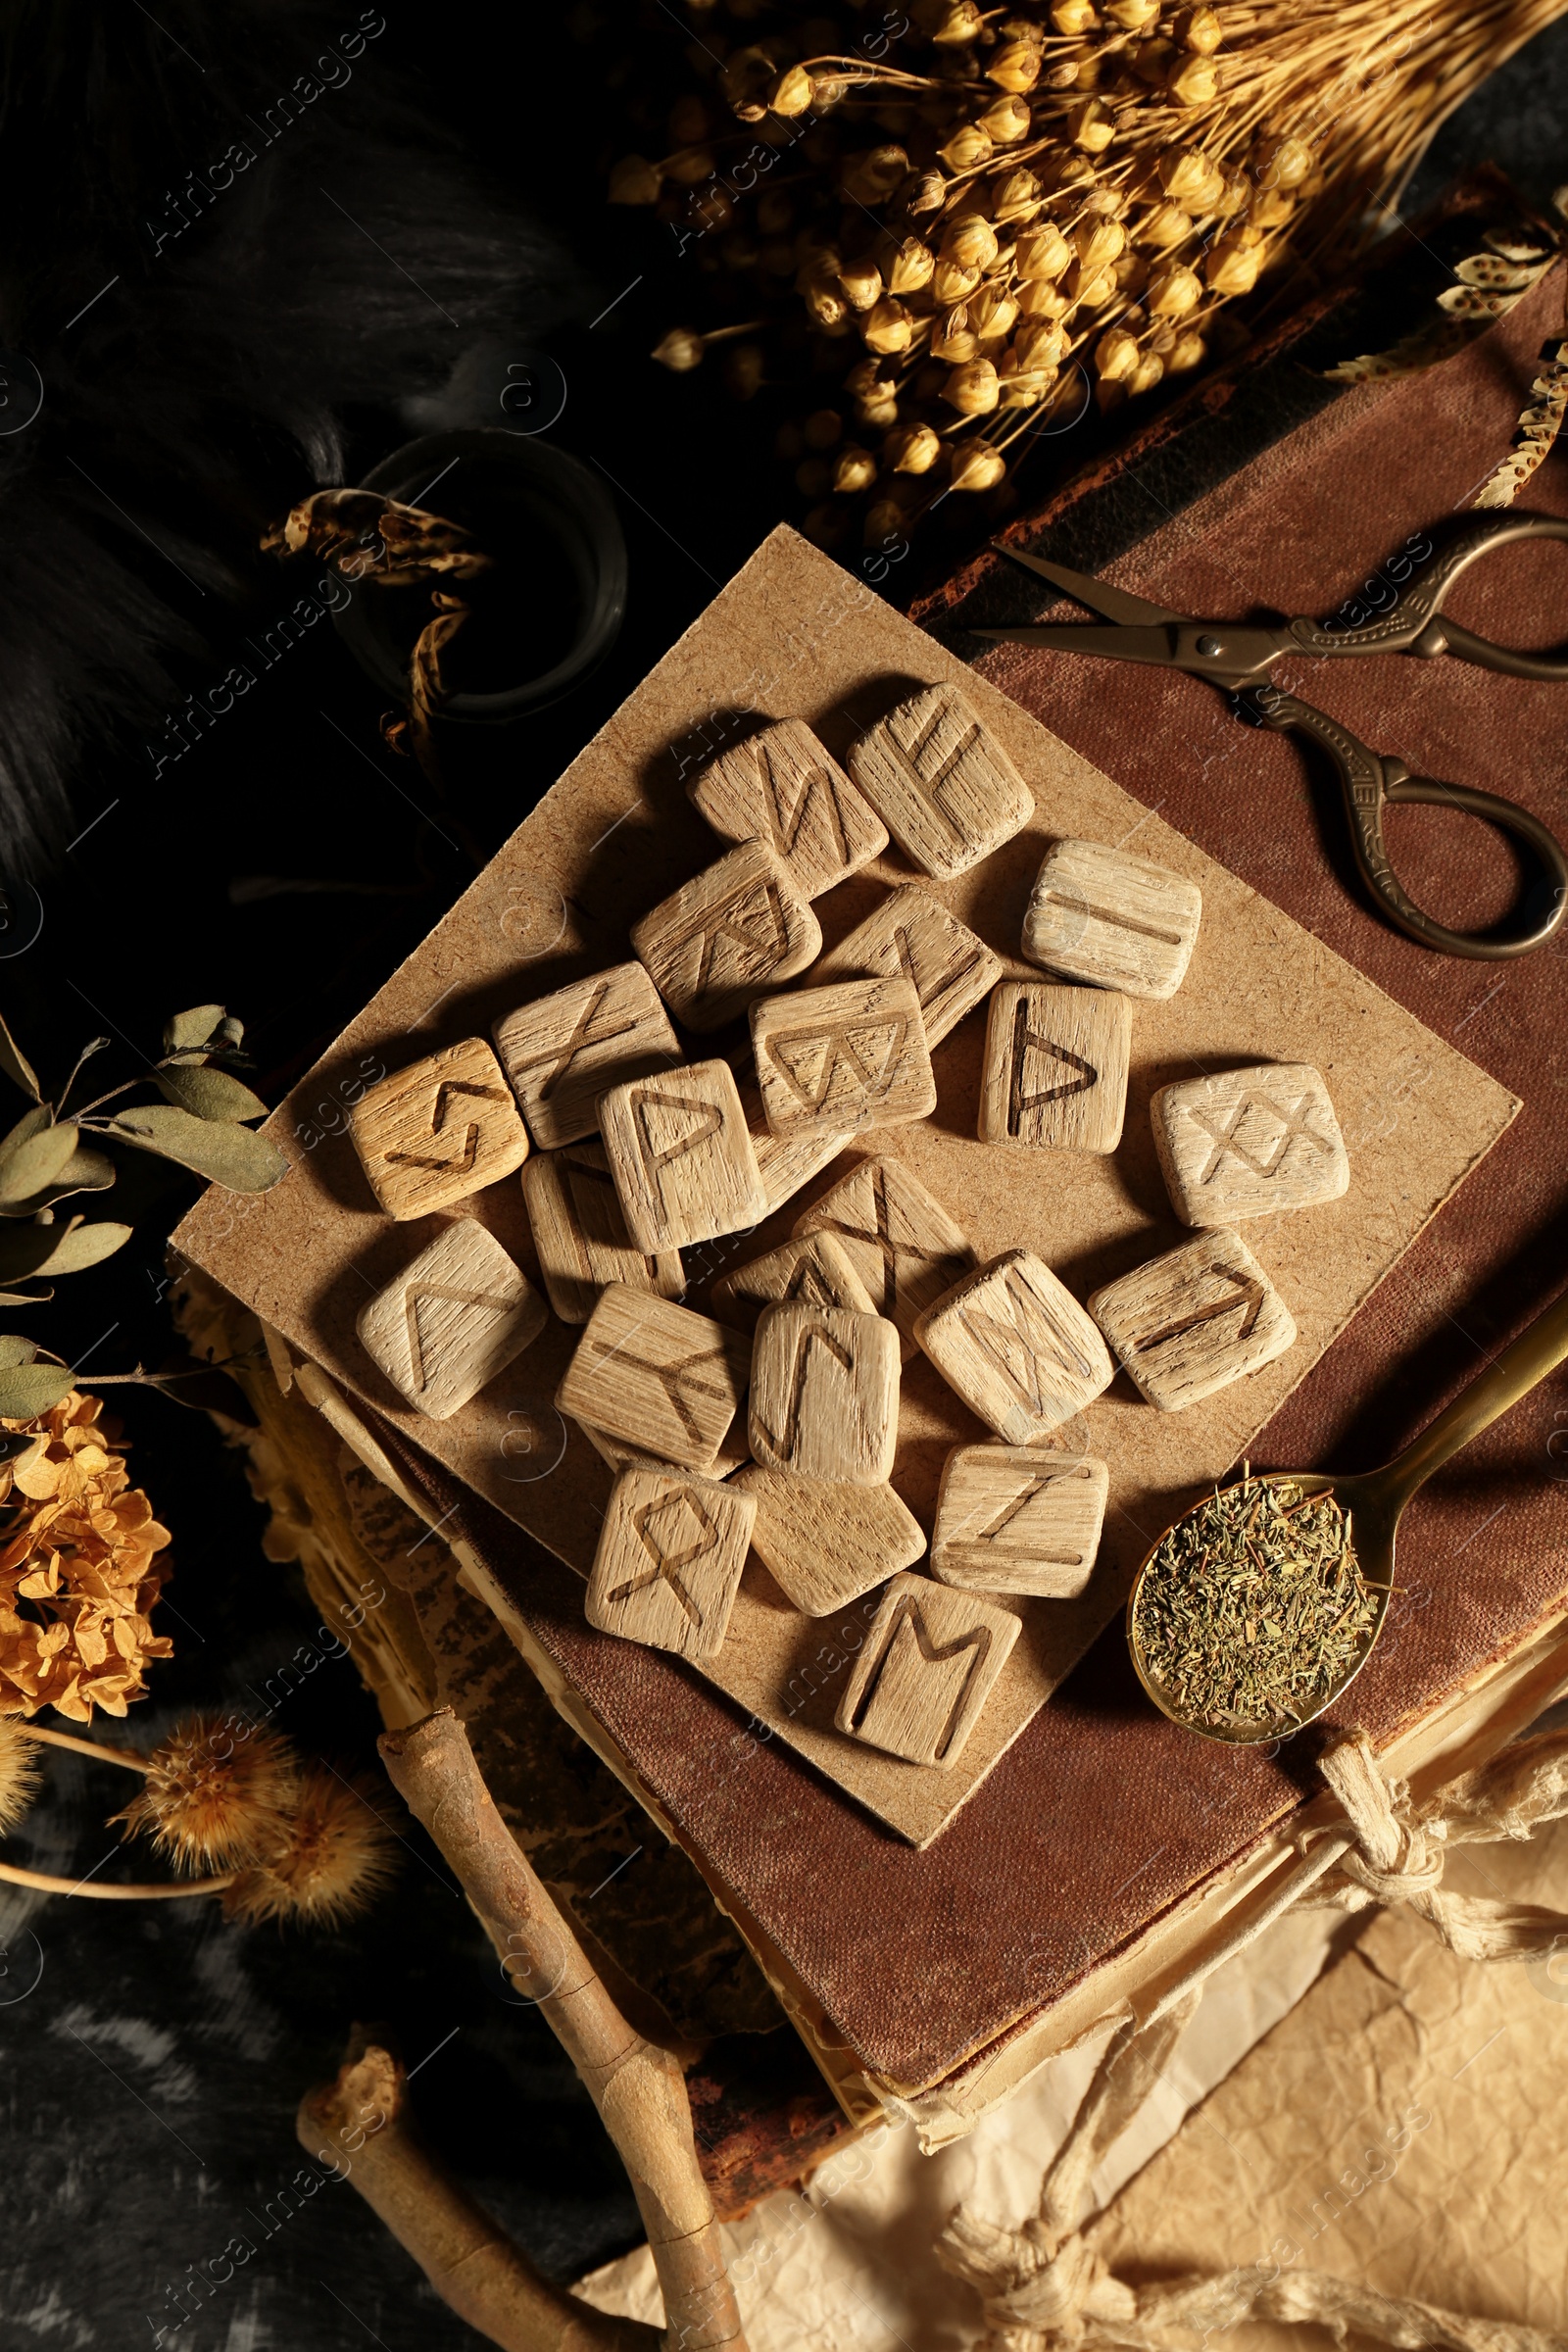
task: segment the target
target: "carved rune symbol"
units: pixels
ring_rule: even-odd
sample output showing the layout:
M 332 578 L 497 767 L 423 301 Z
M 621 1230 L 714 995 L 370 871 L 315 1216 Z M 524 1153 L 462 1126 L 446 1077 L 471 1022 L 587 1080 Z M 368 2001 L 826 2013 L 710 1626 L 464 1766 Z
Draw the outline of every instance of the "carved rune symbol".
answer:
M 841 860 L 849 862 L 850 851 L 838 800 L 829 771 L 823 765 L 810 766 L 800 781 L 792 804 L 786 807 L 785 780 L 765 735 L 756 746 L 757 774 L 770 812 L 769 820 L 775 846 L 780 856 L 786 858 L 794 851 L 814 794 L 825 808 L 828 832 Z
M 1217 1263 L 1206 1271 L 1234 1286 L 1234 1294 L 1180 1316 L 1134 1343 L 1132 1351 L 1145 1354 L 1200 1326 L 1244 1306 L 1246 1311 L 1235 1337 L 1237 1344 L 1247 1339 L 1254 1328 L 1266 1297 L 1265 1285 L 1253 1277 Z
M 918 972 L 912 951 L 908 927 L 901 924 L 894 927 L 893 942 L 900 968 L 906 979 L 915 987 L 922 1013 L 928 1009 L 939 994 L 951 986 L 956 986 L 979 962 L 983 952 L 979 949 L 967 953 L 960 947 L 956 949 L 946 965 L 938 972 Z
M 955 1276 L 964 1270 L 964 1260 L 951 1252 L 922 1247 L 907 1236 L 898 1243 L 892 1238 L 892 1206 L 889 1202 L 886 1168 L 878 1165 L 871 1176 L 873 1227 L 868 1233 L 863 1224 L 852 1224 L 841 1218 L 824 1220 L 819 1229 L 857 1242 L 873 1242 L 882 1255 L 884 1269 L 882 1310 L 891 1314 L 901 1295 L 901 1283 L 908 1284 L 929 1268 L 951 1269 Z
M 1117 909 L 1088 903 L 1079 893 L 1049 889 L 1042 894 L 1045 901 L 1081 915 L 1152 940 L 1173 948 L 1180 948 L 1183 944 L 1182 934 L 1136 919 Z
M 713 985 L 713 970 L 721 942 L 728 941 L 736 952 L 733 958 L 741 975 L 766 975 L 783 956 L 788 946 L 788 928 L 776 883 L 768 881 L 748 884 L 718 907 L 699 915 L 690 925 L 662 944 L 662 956 L 670 960 L 695 943 L 700 943 L 699 964 L 694 987 L 699 995 Z
M 669 1093 L 651 1086 L 637 1089 L 628 1099 L 635 1119 L 639 1150 L 648 1183 L 656 1197 L 662 1198 L 662 1172 L 669 1163 L 689 1153 L 720 1131 L 723 1125 L 723 1112 L 717 1104 Z M 656 1144 L 648 1112 L 656 1108 L 692 1114 L 699 1123 L 688 1132 L 662 1147 Z
M 632 1033 L 638 1025 L 635 1017 L 624 1020 L 616 1027 L 607 1027 L 596 1032 L 592 1025 L 612 987 L 608 980 L 597 985 L 567 1039 L 514 1064 L 515 1074 L 521 1076 L 545 1063 L 553 1065 L 538 1091 L 538 1100 L 542 1102 L 548 1100 L 580 1052 L 587 1046 L 610 1042 Z
M 612 1179 L 608 1170 L 586 1162 L 568 1152 L 563 1154 L 570 1204 L 578 1231 L 573 1235 L 582 1278 L 594 1279 L 594 1269 L 585 1246 L 590 1243 L 622 1250 L 630 1247 Z M 643 1252 L 643 1261 L 651 1276 L 657 1276 L 657 1260 Z
M 1070 1369 L 1086 1380 L 1093 1380 L 1096 1369 L 1075 1340 L 1057 1326 L 1039 1298 L 1020 1277 L 1015 1267 L 1007 1268 L 1004 1283 L 1011 1312 L 1007 1322 L 973 1304 L 960 1309 L 959 1318 L 977 1350 L 988 1359 L 1024 1406 L 1034 1415 L 1044 1415 L 1063 1369 Z
M 466 1174 L 475 1163 L 479 1133 L 478 1123 L 470 1121 L 466 1125 L 464 1143 L 457 1158 L 440 1158 L 398 1151 L 387 1152 L 384 1156 L 389 1163 Z M 485 1101 L 506 1101 L 506 1096 L 502 1089 L 465 1081 L 443 1081 L 437 1089 L 432 1113 L 430 1131 L 433 1136 L 445 1132 L 448 1112 L 454 1100 L 463 1096 Z
M 790 1380 L 782 1430 L 776 1434 L 758 1418 L 758 1426 L 769 1448 L 780 1460 L 787 1461 L 794 1456 L 799 1439 L 802 1405 L 813 1348 L 819 1349 L 847 1373 L 853 1373 L 855 1362 L 854 1350 L 837 1341 L 823 1327 L 812 1327 L 799 1335 Z
M 661 1363 L 629 1354 L 625 1342 L 608 1344 L 589 1335 L 584 1345 L 591 1344 L 595 1350 L 594 1360 L 599 1368 L 612 1364 L 629 1371 L 646 1373 L 660 1384 L 689 1437 L 698 1444 L 712 1434 L 702 1430 L 684 1391 L 710 1397 L 732 1408 L 737 1398 L 732 1380 L 710 1381 L 697 1377 L 701 1366 L 717 1365 L 728 1374 L 728 1361 L 721 1350 L 710 1349 Z
M 1302 1108 L 1312 1098 L 1302 1094 L 1283 1104 L 1267 1095 L 1247 1095 L 1224 1118 L 1215 1118 L 1193 1106 L 1189 1114 L 1210 1138 L 1214 1147 L 1198 1181 L 1204 1184 L 1212 1180 L 1230 1155 L 1239 1160 L 1252 1176 L 1265 1180 L 1275 1177 L 1284 1163 L 1292 1142 L 1298 1137 L 1310 1143 L 1318 1152 L 1332 1154 L 1333 1145 L 1310 1127 Z M 1282 1130 L 1265 1158 L 1258 1156 L 1239 1133 L 1244 1120 L 1254 1107 L 1278 1121 Z
M 912 1646 L 921 1662 L 929 1668 L 971 1651 L 970 1661 L 960 1681 L 934 1748 L 934 1759 L 940 1762 L 953 1739 L 974 1677 L 984 1669 L 994 1638 L 989 1626 L 975 1624 L 947 1643 L 931 1638 L 917 1597 L 907 1593 L 898 1604 L 888 1622 L 880 1653 L 868 1677 L 851 1722 L 855 1731 L 862 1730 L 878 1696 L 881 1684 L 894 1660 L 895 1646 L 906 1654 Z
M 681 1573 L 711 1552 L 717 1542 L 717 1527 L 695 1491 L 684 1487 L 677 1494 L 657 1498 L 633 1514 L 632 1524 L 652 1565 L 609 1593 L 610 1602 L 617 1605 L 661 1581 L 668 1585 L 694 1630 L 702 1630 L 703 1616 L 683 1580 Z M 701 1531 L 698 1539 L 675 1550 L 665 1550 L 651 1523 L 661 1514 L 677 1511 L 682 1505 L 693 1515 Z
M 856 1022 L 793 1030 L 766 1038 L 767 1056 L 802 1103 L 813 1110 L 823 1108 L 842 1067 L 849 1072 L 849 1087 L 869 1103 L 885 1095 L 897 1074 L 908 1032 L 908 1020 L 900 1017 L 880 1023 Z
M 1091 1062 L 1064 1047 L 1056 1044 L 1030 1026 L 1028 999 L 1021 995 L 1015 1008 L 1010 1059 L 1006 1133 L 1015 1138 L 1021 1135 L 1025 1114 L 1051 1102 L 1090 1090 L 1099 1083 L 1100 1072 Z M 1051 1057 L 1059 1065 L 1077 1073 L 1053 1087 L 1025 1092 L 1026 1059 L 1030 1050 Z
M 498 1319 L 511 1311 L 506 1302 L 484 1293 L 472 1293 L 439 1285 L 411 1284 L 404 1296 L 413 1382 L 421 1392 L 428 1387 L 418 1308 L 422 1302 L 446 1302 L 488 1309 Z
M 965 755 L 982 739 L 978 722 L 971 719 L 966 729 L 942 760 L 926 771 L 920 764 L 935 733 L 951 715 L 944 703 L 938 700 L 910 745 L 898 744 L 889 729 L 886 742 L 905 771 L 906 782 L 926 804 L 947 828 L 956 843 L 964 844 L 964 833 L 941 800 L 942 787 Z
M 958 1556 L 971 1559 L 983 1551 L 1066 1567 L 1081 1567 L 1085 1564 L 1082 1552 L 1064 1555 L 1042 1552 L 1030 1544 L 1004 1544 L 997 1540 L 1036 1498 L 1067 1478 L 1084 1475 L 1076 1470 L 1041 1474 L 1030 1477 L 988 1525 L 971 1531 Z

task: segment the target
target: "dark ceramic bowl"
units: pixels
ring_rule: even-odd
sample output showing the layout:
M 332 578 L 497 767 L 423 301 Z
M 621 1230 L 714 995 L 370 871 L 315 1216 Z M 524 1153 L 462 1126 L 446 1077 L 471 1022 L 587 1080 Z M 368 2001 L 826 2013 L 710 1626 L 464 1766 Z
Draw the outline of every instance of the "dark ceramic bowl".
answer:
M 412 442 L 383 460 L 360 485 L 429 510 L 464 526 L 500 567 L 445 659 L 454 689 L 441 716 L 461 722 L 497 724 L 520 717 L 558 701 L 596 666 L 615 640 L 625 612 L 626 548 L 614 505 L 600 478 L 578 460 L 528 435 L 482 427 L 440 433 Z M 364 670 L 395 702 L 407 699 L 409 652 L 431 612 L 428 590 L 365 583 L 334 616 L 337 631 Z

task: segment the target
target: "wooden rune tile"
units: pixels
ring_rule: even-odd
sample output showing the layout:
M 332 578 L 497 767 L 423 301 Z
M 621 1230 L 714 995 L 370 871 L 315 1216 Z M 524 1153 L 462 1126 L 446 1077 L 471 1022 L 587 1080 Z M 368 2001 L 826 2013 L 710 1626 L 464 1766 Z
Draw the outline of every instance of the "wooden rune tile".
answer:
M 349 1114 L 352 1138 L 372 1191 L 385 1213 L 398 1222 L 421 1216 L 468 1197 L 519 1168 L 528 1153 L 528 1136 L 515 1102 L 488 1043 L 475 1037 L 442 1050 L 369 1087 Z
M 984 999 L 1002 975 L 1004 964 L 985 943 L 916 883 L 893 889 L 863 921 L 818 962 L 810 976 L 814 986 L 861 975 L 892 978 L 901 974 L 915 985 L 928 1048 L 934 1049 L 969 1010 Z
M 597 1453 L 615 1471 L 630 1467 L 670 1470 L 675 1466 L 609 1435 L 579 1418 L 576 1425 Z M 702 1475 L 723 1481 L 744 1464 L 750 1464 L 752 1459 L 745 1416 L 738 1414 L 722 1442 L 716 1454 Z
M 1064 975 L 1145 999 L 1168 999 L 1180 986 L 1193 953 L 1202 912 L 1200 885 L 1135 853 L 1082 840 L 1066 839 L 1054 843 L 1042 863 L 1023 921 L 1022 952 L 1029 960 Z
M 750 1463 L 737 1472 L 733 1485 L 758 1503 L 751 1547 L 794 1605 L 809 1616 L 827 1616 L 919 1560 L 927 1548 L 924 1531 L 891 1486 L 847 1485 L 810 1479 Z
M 927 1117 L 936 1107 L 937 1092 L 914 985 L 902 976 L 892 979 L 862 979 L 761 1000 L 752 1007 L 750 1018 L 758 1077 L 769 1129 L 780 1136 L 852 1132 Z
M 1029 1446 L 1083 1409 L 1110 1384 L 1115 1368 L 1097 1326 L 1047 1265 L 1031 1251 L 1016 1250 L 1002 1253 L 947 1293 L 921 1315 L 914 1330 L 918 1344 L 968 1407 L 1011 1446 Z
M 1309 1064 L 1264 1064 L 1172 1083 L 1156 1092 L 1150 1102 L 1153 1140 L 1173 1205 L 1185 1224 L 1205 1228 L 1340 1199 L 1348 1190 L 1350 1170 L 1344 1140 L 1322 1075 Z
M 804 971 L 821 951 L 821 929 L 808 902 L 772 849 L 755 840 L 727 854 L 651 910 L 631 931 L 631 943 L 666 1004 L 692 1030 L 710 1031 L 742 1014 L 755 998 Z
M 710 1309 L 714 1315 L 752 1333 L 765 1306 L 792 1302 L 876 1313 L 875 1304 L 842 1247 L 828 1233 L 815 1233 L 784 1244 L 717 1280 L 710 1292 Z
M 740 844 L 759 839 L 775 852 L 803 897 L 813 900 L 886 849 L 888 830 L 804 721 L 790 718 L 773 722 L 731 748 L 700 771 L 687 788 L 690 800 L 722 838 Z
M 886 1483 L 893 1467 L 898 1432 L 900 1353 L 897 1330 L 882 1317 L 850 1309 L 790 1303 L 766 1307 L 758 1324 L 752 1352 L 750 1433 L 753 1456 L 765 1467 L 814 1479 L 862 1486 Z
M 538 1337 L 547 1320 L 546 1305 L 498 1241 L 478 1222 L 466 1218 L 452 1222 L 360 1311 L 356 1326 L 361 1343 L 381 1371 L 417 1410 L 437 1420 L 451 1416 Z
M 682 1052 L 663 1005 L 643 963 L 629 960 L 514 1009 L 495 1024 L 493 1033 L 499 1057 L 521 1106 L 533 1143 L 544 1149 L 556 1149 L 598 1131 L 598 1097 L 611 1087 L 679 1064 Z
M 906 1362 L 915 1351 L 915 1324 L 923 1310 L 979 1262 L 964 1234 L 923 1185 L 896 1160 L 882 1157 L 862 1161 L 798 1219 L 793 1230 L 797 1237 L 825 1230 L 841 1243 L 877 1308 L 898 1327 Z
M 1097 1458 L 1039 1447 L 980 1444 L 956 1447 L 949 1454 L 943 1472 L 931 1547 L 931 1571 L 942 1583 L 967 1590 L 1066 1598 L 1078 1595 L 1089 1583 L 1100 1540 L 1108 1491 L 1108 1466 Z
M 1088 1305 L 1139 1391 L 1161 1411 L 1175 1411 L 1199 1402 L 1283 1354 L 1298 1339 L 1293 1316 L 1261 1266 L 1233 1231 L 1219 1228 L 1147 1263 L 1091 1296 Z
M 1019 1633 L 1020 1619 L 1010 1611 L 916 1575 L 901 1574 L 889 1584 L 834 1719 L 839 1730 L 911 1763 L 946 1768 L 956 1764 Z
M 989 1010 L 978 1122 L 979 1141 L 990 1144 L 1111 1152 L 1120 1141 L 1124 1117 L 1131 1037 L 1131 1001 L 1116 991 L 1004 980 L 994 992 Z
M 951 685 L 929 687 L 897 707 L 858 741 L 850 755 L 850 774 L 906 856 L 927 874 L 944 880 L 969 868 L 1021 829 L 1035 813 L 1033 796 L 1000 743 L 982 726 L 967 703 Z
M 755 1500 L 723 1485 L 655 1469 L 627 1468 L 617 1476 L 599 1540 L 584 1605 L 588 1622 L 598 1630 L 694 1658 L 713 1656 L 721 1648 L 740 1581 L 756 1512 Z
M 559 1409 L 659 1460 L 705 1472 L 712 1466 L 748 1389 L 752 1348 L 745 1338 L 707 1317 L 647 1293 L 612 1284 L 604 1291 L 554 1398 Z
M 755 1226 L 767 1212 L 767 1201 L 732 1071 L 716 1058 L 610 1090 L 600 1103 L 602 1140 L 628 1233 L 638 1249 L 651 1256 Z
M 643 1254 L 629 1237 L 602 1143 L 591 1138 L 555 1151 L 534 1152 L 523 1167 L 521 1181 L 535 1248 L 551 1307 L 565 1323 L 586 1324 L 604 1287 L 612 1281 L 679 1300 L 686 1281 L 678 1250 Z

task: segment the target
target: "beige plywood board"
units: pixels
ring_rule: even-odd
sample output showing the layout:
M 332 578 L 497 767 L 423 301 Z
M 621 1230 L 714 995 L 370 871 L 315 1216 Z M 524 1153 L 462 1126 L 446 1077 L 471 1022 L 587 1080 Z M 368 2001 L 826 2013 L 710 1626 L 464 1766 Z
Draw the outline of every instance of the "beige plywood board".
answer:
M 1051 1443 L 1105 1459 L 1111 1479 L 1105 1534 L 1092 1583 L 1079 1600 L 1026 1604 L 1022 1634 L 956 1770 L 934 1772 L 860 1748 L 831 1728 L 850 1659 L 830 1621 L 805 1618 L 755 1565 L 746 1575 L 725 1647 L 703 1671 L 901 1835 L 921 1845 L 939 1834 L 1118 1608 L 1147 1544 L 1193 1491 L 1243 1456 L 1282 1401 L 1515 1114 L 1515 1099 L 1325 947 L 796 534 L 778 529 L 606 725 L 450 911 L 267 1123 L 292 1172 L 266 1197 L 208 1192 L 178 1228 L 176 1246 L 361 1397 L 586 1576 L 611 1482 L 607 1468 L 575 1429 L 561 1430 L 551 1398 L 581 1330 L 554 1319 L 530 1350 L 447 1423 L 415 1416 L 357 1345 L 355 1317 L 406 1257 L 412 1236 L 380 1215 L 333 1105 L 381 1073 L 488 1028 L 517 1003 L 626 958 L 630 925 L 712 859 L 712 839 L 684 793 L 695 767 L 762 719 L 801 715 L 840 759 L 857 733 L 923 685 L 956 682 L 1026 780 L 1036 806 L 1030 824 L 973 870 L 925 888 L 989 944 L 1016 979 L 1039 976 L 1017 955 L 1023 911 L 1048 844 L 1062 836 L 1129 846 L 1200 886 L 1204 914 L 1188 975 L 1176 996 L 1135 1007 L 1125 1140 L 1112 1155 L 989 1150 L 975 1139 L 985 1012 L 971 1014 L 935 1050 L 936 1112 L 854 1146 L 755 1232 L 688 1251 L 689 1304 L 704 1306 L 707 1283 L 787 1237 L 804 1206 L 871 1148 L 901 1159 L 959 1220 L 983 1261 L 1010 1248 L 1035 1250 L 1080 1298 L 1181 1240 L 1150 1139 L 1149 1097 L 1173 1080 L 1264 1060 L 1309 1061 L 1323 1073 L 1351 1155 L 1349 1192 L 1305 1213 L 1249 1220 L 1247 1240 L 1297 1318 L 1298 1342 L 1275 1363 L 1183 1414 L 1157 1414 L 1121 1377 Z M 928 1531 L 946 1452 L 986 1434 L 924 1361 L 905 1373 L 894 1485 Z M 892 850 L 814 903 L 828 953 L 912 869 Z M 527 1273 L 536 1267 L 515 1175 L 469 1204 Z

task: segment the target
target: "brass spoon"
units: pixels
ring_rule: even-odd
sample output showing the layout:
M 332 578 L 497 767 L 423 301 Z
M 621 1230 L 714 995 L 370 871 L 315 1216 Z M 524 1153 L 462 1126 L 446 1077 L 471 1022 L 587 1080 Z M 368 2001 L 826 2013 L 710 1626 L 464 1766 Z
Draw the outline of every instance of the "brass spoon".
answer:
M 1351 1520 L 1354 1546 L 1364 1578 L 1376 1598 L 1376 1614 L 1357 1658 L 1309 1714 L 1302 1716 L 1293 1730 L 1316 1719 L 1337 1701 L 1367 1660 L 1384 1623 L 1393 1588 L 1397 1525 L 1405 1505 L 1428 1478 L 1568 1357 L 1568 1295 L 1567 1291 L 1494 1360 L 1399 1455 L 1383 1467 L 1363 1474 L 1286 1472 L 1254 1474 L 1251 1484 L 1288 1482 L 1309 1496 L 1331 1492 Z M 1163 1714 L 1203 1737 L 1232 1744 L 1258 1744 L 1281 1737 L 1278 1727 L 1226 1731 L 1191 1719 L 1164 1693 L 1146 1666 L 1137 1631 L 1137 1605 L 1144 1578 L 1169 1528 L 1141 1565 L 1127 1603 L 1127 1633 L 1133 1663 L 1145 1690 Z

